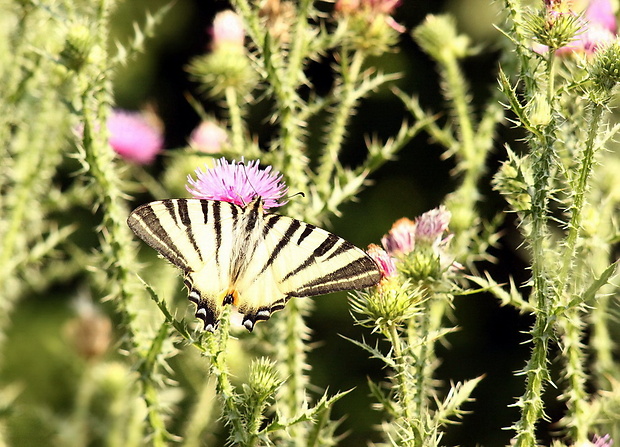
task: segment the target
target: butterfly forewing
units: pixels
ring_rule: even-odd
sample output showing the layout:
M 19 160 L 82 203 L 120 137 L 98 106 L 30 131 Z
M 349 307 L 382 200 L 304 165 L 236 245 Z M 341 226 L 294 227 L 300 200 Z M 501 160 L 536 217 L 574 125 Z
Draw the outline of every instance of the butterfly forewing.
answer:
M 129 215 L 128 224 L 137 235 L 185 273 L 190 299 L 197 304 L 196 316 L 204 320 L 205 329 L 213 330 L 216 326 L 222 306 L 234 303 L 245 316 L 244 325 L 251 330 L 256 320 L 267 320 L 273 311 L 281 309 L 290 296 L 312 296 L 341 290 L 356 289 L 372 286 L 380 280 L 380 273 L 374 261 L 363 251 L 343 239 L 317 227 L 288 217 L 263 213 L 262 202 L 259 197 L 244 207 L 226 202 L 191 199 L 171 199 L 143 205 Z

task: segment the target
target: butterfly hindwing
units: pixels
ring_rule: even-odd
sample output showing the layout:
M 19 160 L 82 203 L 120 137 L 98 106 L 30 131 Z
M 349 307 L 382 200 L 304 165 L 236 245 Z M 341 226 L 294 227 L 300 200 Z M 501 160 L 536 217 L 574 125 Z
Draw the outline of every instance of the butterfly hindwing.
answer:
M 190 300 L 197 304 L 196 316 L 202 319 L 206 330 L 215 330 L 223 305 L 232 304 L 244 315 L 244 324 L 250 331 L 257 320 L 267 320 L 274 311 L 281 309 L 290 297 L 312 296 L 342 290 L 364 288 L 376 284 L 381 277 L 377 266 L 366 253 L 340 237 L 307 223 L 277 214 L 265 214 L 259 197 L 243 208 L 227 202 L 193 199 L 170 199 L 143 205 L 131 213 L 128 219 L 129 226 L 138 236 L 172 263 L 184 271 Z
M 359 289 L 375 285 L 380 279 L 380 273 L 374 261 L 362 250 L 340 237 L 313 225 L 283 216 L 273 214 L 265 217 L 266 228 L 265 245 L 269 248 L 270 256 L 268 261 L 280 290 L 288 296 L 301 297 L 318 295 L 343 290 Z

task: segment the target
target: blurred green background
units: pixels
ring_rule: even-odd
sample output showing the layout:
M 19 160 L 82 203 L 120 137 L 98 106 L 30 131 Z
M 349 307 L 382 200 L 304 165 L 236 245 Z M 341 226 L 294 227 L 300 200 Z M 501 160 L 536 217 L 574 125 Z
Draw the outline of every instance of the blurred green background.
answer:
M 473 378 L 484 374 L 485 378 L 474 392 L 475 401 L 465 406 L 470 412 L 459 424 L 450 426 L 443 442 L 448 445 L 506 445 L 512 433 L 503 429 L 519 418 L 517 409 L 510 406 L 523 391 L 523 378 L 513 374 L 525 364 L 529 351 L 524 333 L 533 321 L 527 316 L 519 316 L 514 309 L 502 308 L 492 296 L 480 294 L 455 298 L 454 320 L 459 330 L 447 337 L 447 343 L 439 348 L 439 379 L 445 383 Z M 120 108 L 135 109 L 152 106 L 165 124 L 166 147 L 171 149 L 184 146 L 191 131 L 200 120 L 186 99 L 187 92 L 197 96 L 196 85 L 189 81 L 185 67 L 191 57 L 209 50 L 208 28 L 216 12 L 228 8 L 225 1 L 177 0 L 155 37 L 146 43 L 146 52 L 121 70 L 115 83 L 116 103 Z M 14 316 L 2 376 L 2 383 L 18 383 L 23 387 L 21 399 L 38 403 L 46 402 L 51 413 L 63 414 L 74 404 L 76 368 L 75 353 L 68 348 L 62 335 L 66 322 L 75 314 L 70 304 L 79 283 L 58 285 L 53 291 L 33 295 L 21 302 Z M 359 201 L 344 206 L 342 218 L 333 218 L 333 231 L 360 246 L 378 242 L 394 221 L 403 216 L 412 218 L 440 204 L 458 180 L 450 177 L 453 161 L 442 159 L 442 151 L 422 133 L 397 158 L 374 175 L 374 183 L 359 197 Z M 353 389 L 351 393 L 337 403 L 333 418 L 343 418 L 340 433 L 348 433 L 341 446 L 359 446 L 377 438 L 372 433 L 381 421 L 380 413 L 370 410 L 371 401 L 366 383 L 368 377 L 378 380 L 385 374 L 379 361 L 369 360 L 366 353 L 340 336 L 359 339 L 369 331 L 352 325 L 345 293 L 314 299 L 317 308 L 309 321 L 317 345 L 310 355 L 312 384 L 333 391 Z M 497 10 L 487 0 L 466 0 L 419 2 L 404 0 L 394 18 L 411 30 L 429 13 L 448 12 L 456 16 L 460 31 L 480 45 L 480 53 L 466 60 L 463 67 L 472 85 L 474 104 L 482 104 L 496 85 L 495 76 L 501 36 L 492 26 L 498 19 Z M 434 65 L 419 49 L 408 35 L 403 34 L 398 51 L 383 57 L 375 63 L 383 71 L 404 74 L 394 85 L 409 94 L 418 95 L 424 107 L 441 114 L 444 109 Z M 344 157 L 351 165 L 364 156 L 364 138 L 370 135 L 385 139 L 394 134 L 407 116 L 400 101 L 386 88 L 364 100 L 359 112 L 352 121 Z M 498 282 L 506 281 L 511 274 L 519 285 L 528 279 L 527 265 L 518 249 L 519 237 L 510 216 L 506 216 L 499 245 L 491 250 L 498 262 L 478 265 L 480 271 L 489 270 Z M 504 202 L 489 188 L 490 178 L 503 156 L 502 141 L 509 140 L 515 149 L 517 136 L 511 128 L 498 129 L 497 148 L 488 164 L 489 175 L 479 186 L 485 197 L 481 214 L 490 219 L 504 208 Z M 134 0 L 123 4 L 114 19 L 114 34 L 121 42 L 131 34 L 133 20 L 143 21 L 145 9 L 153 11 L 168 2 L 161 0 Z M 319 92 L 329 90 L 331 83 L 330 54 L 307 67 L 309 79 Z M 251 118 L 254 131 L 265 139 L 270 131 L 262 128 L 267 115 L 258 110 Z M 206 111 L 223 118 L 215 102 L 203 101 Z M 47 445 L 50 434 L 41 426 L 36 434 L 40 439 L 40 445 Z M 85 215 L 82 229 L 94 228 L 98 222 L 93 216 Z M 555 399 L 550 396 L 548 411 L 552 421 L 562 408 L 554 408 Z M 28 420 L 34 415 L 24 415 L 24 430 L 28 430 Z M 151 169 L 156 175 L 162 161 Z M 31 433 L 22 439 L 33 439 Z

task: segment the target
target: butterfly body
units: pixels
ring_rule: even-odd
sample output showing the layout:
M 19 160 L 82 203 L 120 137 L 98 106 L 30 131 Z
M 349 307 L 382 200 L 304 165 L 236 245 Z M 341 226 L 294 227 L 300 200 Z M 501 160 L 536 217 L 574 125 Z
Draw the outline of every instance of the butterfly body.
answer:
M 262 200 L 259 196 L 244 207 L 227 202 L 197 199 L 170 199 L 146 204 L 133 211 L 128 218 L 128 225 L 144 241 L 184 272 L 189 299 L 197 305 L 196 316 L 204 321 L 204 329 L 214 331 L 224 305 L 233 305 L 244 315 L 243 325 L 251 331 L 257 321 L 267 320 L 274 311 L 282 309 L 290 297 L 312 296 L 340 290 L 355 289 L 372 286 L 380 280 L 380 273 L 374 261 L 363 251 L 341 238 L 310 224 L 281 215 L 263 212 Z

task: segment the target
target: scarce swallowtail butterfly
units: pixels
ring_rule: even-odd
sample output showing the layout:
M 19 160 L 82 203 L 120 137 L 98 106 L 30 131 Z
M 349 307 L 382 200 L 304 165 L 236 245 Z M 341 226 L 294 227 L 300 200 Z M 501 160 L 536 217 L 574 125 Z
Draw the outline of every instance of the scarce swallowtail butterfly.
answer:
M 171 199 L 149 203 L 138 207 L 129 215 L 128 224 L 135 234 L 183 272 L 190 300 L 197 305 L 196 316 L 203 321 L 205 331 L 216 330 L 223 306 L 234 305 L 243 316 L 243 325 L 251 332 L 257 321 L 269 319 L 273 312 L 282 309 L 289 298 L 319 295 L 337 291 L 370 287 L 378 283 L 381 275 L 376 263 L 362 250 L 345 240 L 316 226 L 285 216 L 264 212 L 264 199 L 258 195 L 245 206 L 218 200 L 190 199 Z

